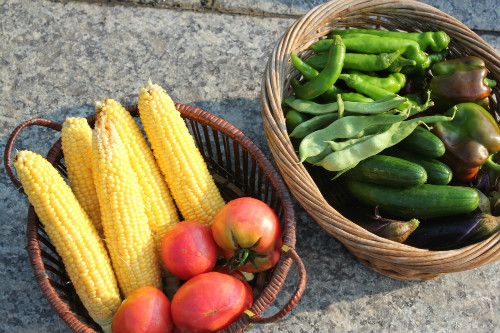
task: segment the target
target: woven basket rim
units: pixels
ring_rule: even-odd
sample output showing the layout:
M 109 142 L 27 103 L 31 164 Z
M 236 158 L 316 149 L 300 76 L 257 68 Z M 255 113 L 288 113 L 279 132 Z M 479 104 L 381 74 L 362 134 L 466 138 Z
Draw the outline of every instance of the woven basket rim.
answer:
M 394 21 L 409 17 L 439 19 L 439 30 L 446 30 L 456 41 L 474 43 L 469 53 L 481 53 L 495 79 L 500 79 L 500 58 L 494 49 L 461 22 L 429 5 L 411 0 L 335 0 L 317 6 L 293 23 L 286 31 L 276 45 L 266 67 L 261 92 L 261 113 L 267 141 L 275 161 L 293 195 L 318 224 L 340 241 L 359 259 L 381 273 L 398 279 L 429 279 L 445 273 L 469 269 L 497 260 L 500 256 L 500 232 L 481 242 L 459 249 L 443 251 L 435 251 L 418 248 L 388 240 L 373 234 L 343 216 L 328 203 L 303 165 L 299 164 L 297 157 L 287 133 L 281 102 L 284 96 L 286 80 L 292 70 L 288 59 L 292 51 L 298 53 L 304 50 L 321 36 L 325 35 L 337 22 L 351 16 L 357 19 L 367 18 L 371 15 L 388 21 L 392 14 Z M 483 262 L 478 262 L 478 256 Z
M 253 322 L 271 322 L 282 317 L 291 311 L 301 298 L 305 284 L 305 270 L 301 261 L 294 250 L 296 243 L 294 210 L 288 190 L 280 176 L 260 149 L 239 129 L 227 121 L 198 107 L 177 103 L 176 106 L 182 116 L 217 130 L 224 135 L 239 143 L 264 172 L 281 203 L 283 214 L 281 219 L 283 224 L 282 233 L 283 243 L 290 248 L 289 255 L 284 254 L 274 269 L 269 282 L 255 299 L 251 311 L 257 316 L 251 317 L 244 313 L 238 320 L 223 331 L 228 332 L 240 332 Z M 73 331 L 89 333 L 96 331 L 82 322 L 62 299 L 49 280 L 42 257 L 37 224 L 38 218 L 32 205 L 29 204 L 27 230 L 27 245 L 29 257 L 36 279 L 44 295 L 57 313 Z M 277 314 L 267 318 L 262 318 L 258 316 L 274 302 L 283 286 L 293 261 L 298 264 L 300 279 L 296 292 L 288 303 L 286 308 L 281 309 Z M 60 137 L 53 145 L 47 155 L 47 160 L 52 163 L 56 162 L 62 154 Z M 48 120 L 38 119 L 32 119 L 20 125 L 13 133 L 18 133 L 24 128 L 23 124 L 35 123 L 39 121 L 45 122 L 45 127 L 49 127 L 55 130 L 60 130 L 61 125 Z M 10 153 L 7 157 L 7 151 L 12 149 L 13 140 L 6 146 L 5 163 L 10 171 Z M 135 105 L 127 108 L 133 115 L 137 113 Z M 91 115 L 87 118 L 92 122 L 95 116 Z

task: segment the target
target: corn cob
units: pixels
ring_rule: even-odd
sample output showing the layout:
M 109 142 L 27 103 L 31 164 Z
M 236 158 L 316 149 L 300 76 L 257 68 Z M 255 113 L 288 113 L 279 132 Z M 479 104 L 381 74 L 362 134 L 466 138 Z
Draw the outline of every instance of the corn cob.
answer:
M 147 87 L 142 87 L 139 94 L 138 109 L 147 135 L 152 145 L 153 151 L 160 168 L 164 175 L 173 197 L 184 219 L 198 221 L 205 224 L 210 224 L 213 218 L 219 210 L 224 205 L 224 201 L 220 194 L 194 141 L 172 100 L 162 88 L 149 82 Z
M 78 202 L 70 188 L 55 168 L 43 157 L 30 151 L 20 151 L 17 155 L 14 163 L 17 173 L 30 202 L 33 206 L 49 237 L 62 259 L 67 272 L 82 302 L 92 318 L 106 330 L 110 331 L 110 327 L 113 315 L 118 308 L 121 302 L 119 291 L 109 258 L 103 243 L 92 223 Z
M 102 228 L 100 220 L 100 210 L 92 174 L 92 164 L 89 158 L 92 154 L 92 130 L 85 118 L 66 118 L 61 133 L 62 147 L 70 185 L 74 193 L 80 204 L 98 231 L 102 236 Z
M 94 182 L 96 186 L 101 212 L 101 220 L 103 227 L 105 239 L 120 288 L 126 296 L 138 288 L 146 286 L 161 287 L 160 269 L 155 249 L 154 240 L 148 223 L 141 192 L 137 178 L 133 170 L 124 146 L 113 124 L 104 113 L 99 113 L 97 118 L 93 133 L 93 154 Z
M 167 185 L 155 160 L 152 152 L 141 131 L 128 111 L 125 110 L 117 101 L 110 99 L 106 99 L 99 108 L 97 108 L 96 113 L 105 114 L 108 119 L 114 124 L 120 138 L 126 149 L 132 167 L 138 179 L 141 190 L 149 225 L 155 239 L 156 248 L 159 248 L 160 241 L 169 228 L 178 222 L 177 211 L 169 192 Z

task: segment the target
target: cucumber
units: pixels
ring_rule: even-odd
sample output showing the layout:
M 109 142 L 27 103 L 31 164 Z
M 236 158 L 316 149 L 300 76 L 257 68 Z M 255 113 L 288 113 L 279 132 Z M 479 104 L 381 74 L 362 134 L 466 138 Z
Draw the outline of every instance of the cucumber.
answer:
M 394 151 L 394 155 L 403 159 L 411 162 L 416 163 L 423 167 L 427 173 L 427 181 L 429 184 L 444 185 L 448 184 L 452 180 L 453 174 L 451 168 L 439 160 L 418 156 L 402 150 L 397 150 L 399 151 Z
M 443 142 L 436 135 L 432 133 L 428 130 L 418 126 L 410 135 L 399 143 L 398 147 L 417 153 L 425 157 L 431 158 L 435 158 L 440 157 L 445 154 L 445 146 Z
M 398 218 L 413 218 L 422 219 L 462 214 L 473 212 L 478 206 L 479 200 L 477 192 L 472 188 L 455 186 L 425 184 L 407 188 L 398 188 L 360 182 L 354 181 L 347 181 L 347 185 L 348 189 L 353 196 L 364 203 L 373 206 L 378 206 L 382 212 Z
M 397 157 L 381 155 L 376 155 L 364 160 L 346 174 L 349 179 L 390 186 L 403 187 L 413 186 L 423 184 L 427 181 L 427 175 L 425 169 L 419 165 Z

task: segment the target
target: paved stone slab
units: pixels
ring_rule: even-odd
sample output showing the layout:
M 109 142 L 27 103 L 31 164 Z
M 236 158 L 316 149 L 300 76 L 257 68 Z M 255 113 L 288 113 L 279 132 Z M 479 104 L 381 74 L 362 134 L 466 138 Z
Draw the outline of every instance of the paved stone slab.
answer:
M 447 13 L 455 17 L 466 24 L 473 29 L 489 30 L 500 31 L 500 7 L 497 0 L 474 1 L 474 0 L 457 1 L 449 0 L 423 0 L 423 2 L 430 4 Z M 261 15 L 269 15 L 276 14 L 297 16 L 303 14 L 312 8 L 325 2 L 321 0 L 306 0 L 302 1 L 292 0 L 256 0 L 252 1 L 242 0 L 217 0 L 214 7 L 224 10 Z
M 135 102 L 137 89 L 149 77 L 165 86 L 176 100 L 200 106 L 230 121 L 242 129 L 270 156 L 262 131 L 258 99 L 263 68 L 274 44 L 293 20 L 284 18 L 265 18 L 166 10 L 153 8 L 71 2 L 64 4 L 45 1 L 30 3 L 20 0 L 0 2 L 0 147 L 4 147 L 8 133 L 21 121 L 33 117 L 44 117 L 61 122 L 65 117 L 89 114 L 94 100 L 108 95 L 125 103 Z M 491 332 L 499 329 L 499 263 L 467 272 L 453 274 L 434 281 L 418 283 L 395 281 L 373 272 L 355 260 L 339 243 L 324 232 L 296 204 L 298 221 L 298 249 L 305 261 L 309 274 L 308 288 L 301 303 L 291 316 L 275 325 L 256 326 L 249 332 L 414 331 L 448 332 L 453 330 L 460 331 Z M 42 297 L 34 279 L 25 251 L 25 225 L 27 206 L 25 198 L 14 191 L 1 165 L 0 170 L 0 209 L 1 214 L 0 248 L 0 332 L 69 332 Z M 44 153 L 56 136 L 49 131 L 33 130 L 24 135 L 17 149 L 28 148 Z M 279 300 L 280 305 L 292 291 L 295 279 L 293 273 Z M 497 37 L 490 39 L 500 47 Z

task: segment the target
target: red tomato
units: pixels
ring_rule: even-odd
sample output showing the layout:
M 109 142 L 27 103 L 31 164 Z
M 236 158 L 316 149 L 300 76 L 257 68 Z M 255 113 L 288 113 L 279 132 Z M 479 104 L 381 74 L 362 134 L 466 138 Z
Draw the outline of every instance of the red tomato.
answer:
M 252 301 L 251 297 L 248 293 L 248 290 L 243 282 L 229 275 L 216 272 L 210 272 L 195 276 L 182 285 L 174 296 L 172 302 L 172 317 L 175 325 L 179 330 L 179 332 L 213 332 L 221 329 L 229 325 L 240 317 L 244 310 L 248 308 L 249 300 Z
M 177 224 L 166 233 L 161 242 L 161 258 L 164 265 L 169 272 L 181 279 L 186 280 L 196 275 L 210 271 L 214 268 L 217 258 L 217 246 L 213 238 L 209 227 L 193 221 L 185 221 Z
M 251 286 L 245 278 L 245 277 L 240 271 L 236 270 L 231 271 L 226 267 L 219 267 L 214 270 L 217 272 L 221 272 L 219 273 L 227 274 L 236 278 L 244 283 L 247 292 L 246 303 L 246 308 L 250 308 L 252 306 L 253 302 L 253 291 Z
M 211 227 L 213 236 L 216 242 L 222 249 L 226 259 L 232 258 L 231 261 L 240 265 L 239 270 L 250 272 L 258 272 L 266 270 L 274 266 L 279 258 L 281 243 L 281 238 L 280 227 L 278 218 L 272 209 L 266 204 L 260 200 L 248 197 L 243 197 L 231 201 L 222 208 L 215 217 Z
M 112 333 L 169 333 L 173 332 L 173 323 L 171 318 L 170 303 L 168 299 L 161 290 L 153 287 L 144 287 L 136 290 L 123 301 L 113 318 L 112 325 Z

